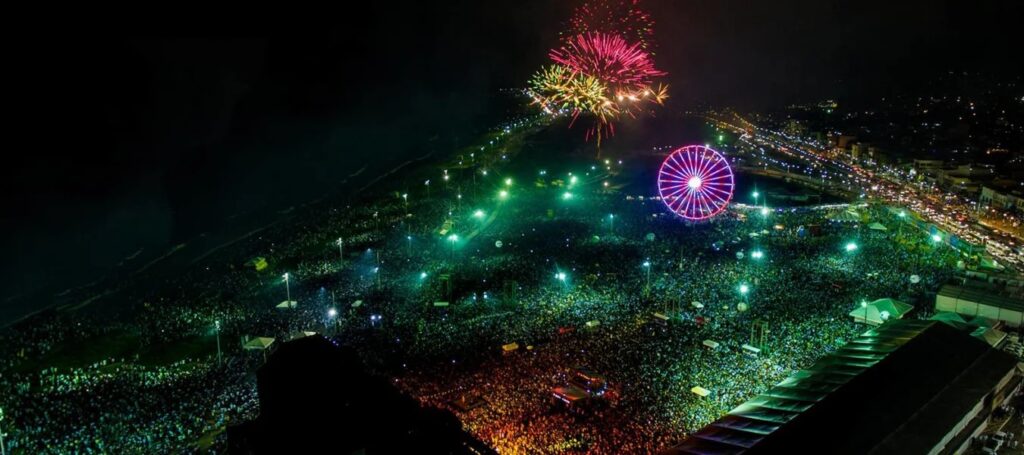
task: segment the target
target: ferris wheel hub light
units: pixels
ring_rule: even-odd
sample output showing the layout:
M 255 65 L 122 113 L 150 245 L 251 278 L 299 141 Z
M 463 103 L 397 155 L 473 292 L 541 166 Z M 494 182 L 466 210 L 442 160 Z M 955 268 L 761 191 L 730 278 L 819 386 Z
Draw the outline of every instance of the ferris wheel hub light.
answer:
M 694 176 L 690 178 L 688 182 L 688 186 L 693 189 L 698 189 L 701 187 L 702 181 L 700 177 Z

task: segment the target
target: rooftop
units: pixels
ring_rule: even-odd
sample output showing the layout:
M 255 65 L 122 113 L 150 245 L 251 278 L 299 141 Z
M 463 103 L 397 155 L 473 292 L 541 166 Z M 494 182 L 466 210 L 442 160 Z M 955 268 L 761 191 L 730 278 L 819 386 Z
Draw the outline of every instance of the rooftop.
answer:
M 1010 356 L 946 324 L 934 321 L 900 320 L 869 330 L 833 353 L 825 356 L 808 369 L 797 372 L 768 391 L 748 401 L 699 431 L 667 453 L 685 454 L 783 453 L 795 447 L 814 447 L 822 453 L 927 453 L 965 415 L 1015 367 L 1016 361 Z

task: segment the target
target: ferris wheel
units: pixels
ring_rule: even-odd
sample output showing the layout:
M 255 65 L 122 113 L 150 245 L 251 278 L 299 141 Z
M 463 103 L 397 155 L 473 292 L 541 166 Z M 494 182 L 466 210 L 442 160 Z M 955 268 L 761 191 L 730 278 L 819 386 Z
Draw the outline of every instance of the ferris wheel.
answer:
M 671 211 L 688 220 L 703 220 L 714 216 L 723 211 L 731 199 L 734 189 L 734 176 L 727 160 L 718 152 L 703 145 L 690 145 L 675 150 L 662 163 L 658 177 L 658 188 L 662 200 Z

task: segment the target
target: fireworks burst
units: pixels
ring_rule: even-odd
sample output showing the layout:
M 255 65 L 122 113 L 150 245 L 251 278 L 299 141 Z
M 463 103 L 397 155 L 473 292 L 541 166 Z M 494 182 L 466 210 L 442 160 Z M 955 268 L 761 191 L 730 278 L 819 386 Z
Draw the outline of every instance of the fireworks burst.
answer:
M 597 78 L 574 72 L 561 65 L 552 65 L 537 72 L 531 80 L 531 93 L 536 103 L 541 105 L 547 113 L 571 112 L 575 118 L 581 112 L 599 112 L 609 103 L 607 87 Z
M 527 92 L 535 103 L 548 115 L 571 117 L 570 128 L 583 115 L 594 120 L 587 130 L 586 139 L 596 138 L 599 156 L 602 137 L 614 135 L 614 122 L 622 116 L 636 117 L 654 105 L 661 105 L 668 96 L 666 85 L 653 85 L 653 79 L 667 74 L 656 69 L 649 50 L 653 22 L 648 14 L 637 7 L 639 0 L 594 0 L 578 8 L 570 21 L 571 26 L 561 47 L 550 51 L 549 56 L 555 64 L 543 68 L 532 76 Z
M 616 91 L 632 91 L 649 86 L 654 77 L 667 74 L 656 69 L 650 55 L 640 47 L 639 43 L 629 44 L 619 36 L 602 33 L 589 33 L 578 36 L 559 49 L 552 49 L 549 54 L 550 58 L 557 63 L 561 64 L 573 71 L 595 77 L 614 87 Z
M 641 48 L 648 51 L 653 49 L 653 38 L 654 22 L 650 14 L 639 7 L 640 0 L 592 0 L 584 3 L 575 9 L 569 21 L 569 27 L 562 35 L 563 41 L 567 42 L 580 35 L 591 33 L 606 33 L 620 35 L 632 42 L 640 43 Z

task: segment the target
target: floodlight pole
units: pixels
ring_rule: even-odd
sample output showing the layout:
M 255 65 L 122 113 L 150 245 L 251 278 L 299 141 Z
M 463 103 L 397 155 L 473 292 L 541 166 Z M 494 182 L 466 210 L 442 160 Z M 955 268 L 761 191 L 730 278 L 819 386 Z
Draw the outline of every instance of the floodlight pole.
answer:
M 222 364 L 222 355 L 220 338 L 221 326 L 219 320 L 215 321 L 216 336 L 217 348 L 218 364 Z
M 3 428 L 0 424 L 0 455 L 6 455 L 6 450 L 4 442 L 4 437 Z M 2 408 L 0 408 L 0 423 L 1 425 L 4 419 L 4 416 Z
M 345 264 L 345 241 L 340 238 L 334 243 L 338 244 L 338 255 L 341 259 L 341 265 L 344 266 Z

